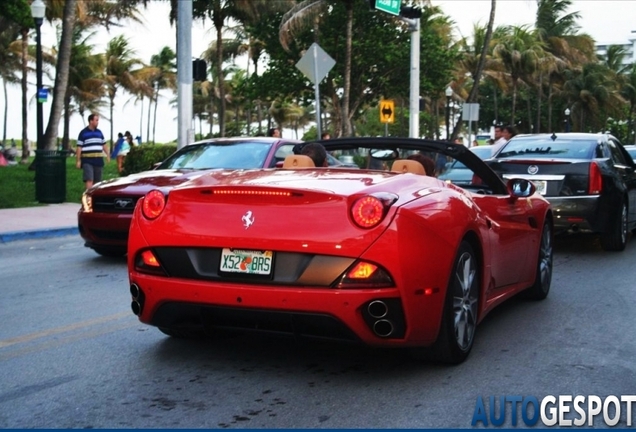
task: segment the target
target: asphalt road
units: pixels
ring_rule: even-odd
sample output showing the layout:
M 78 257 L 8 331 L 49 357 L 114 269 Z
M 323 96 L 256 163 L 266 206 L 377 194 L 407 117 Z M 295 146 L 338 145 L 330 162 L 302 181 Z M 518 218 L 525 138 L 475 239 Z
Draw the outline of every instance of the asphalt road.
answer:
M 0 245 L 0 428 L 469 428 L 478 397 L 514 395 L 541 397 L 548 395 L 616 395 L 636 393 L 636 330 L 634 315 L 636 300 L 636 240 L 632 239 L 624 253 L 605 253 L 595 240 L 586 237 L 557 239 L 554 275 L 550 297 L 541 303 L 514 298 L 496 310 L 479 326 L 475 348 L 466 363 L 453 367 L 414 361 L 401 351 L 385 351 L 331 343 L 304 343 L 255 335 L 223 335 L 207 341 L 178 341 L 165 336 L 156 329 L 140 324 L 130 311 L 126 264 L 123 259 L 105 259 L 84 248 L 79 236 L 15 242 Z M 510 427 L 510 409 L 505 422 Z

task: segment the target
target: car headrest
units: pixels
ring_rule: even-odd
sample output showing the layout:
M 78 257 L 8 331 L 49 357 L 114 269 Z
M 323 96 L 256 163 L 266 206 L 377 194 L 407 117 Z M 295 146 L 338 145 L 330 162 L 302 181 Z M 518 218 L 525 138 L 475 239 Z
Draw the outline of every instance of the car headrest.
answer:
M 311 168 L 316 166 L 313 161 L 309 156 L 303 155 L 292 155 L 294 154 L 286 156 L 282 168 L 286 169 L 303 168 Z
M 391 170 L 392 172 L 405 173 L 410 173 L 422 175 L 426 175 L 425 169 L 421 163 L 417 161 L 413 160 L 402 159 L 394 160 Z

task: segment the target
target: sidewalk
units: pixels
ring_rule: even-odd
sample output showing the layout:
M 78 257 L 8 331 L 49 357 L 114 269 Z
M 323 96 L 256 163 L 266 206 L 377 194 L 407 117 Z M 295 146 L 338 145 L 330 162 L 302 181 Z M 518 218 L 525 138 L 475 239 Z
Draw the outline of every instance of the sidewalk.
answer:
M 51 204 L 42 206 L 11 209 L 0 209 L 0 243 L 5 243 L 18 240 L 23 240 L 41 238 L 46 238 L 78 234 L 77 219 L 77 213 L 80 207 L 79 203 L 64 203 L 60 204 Z

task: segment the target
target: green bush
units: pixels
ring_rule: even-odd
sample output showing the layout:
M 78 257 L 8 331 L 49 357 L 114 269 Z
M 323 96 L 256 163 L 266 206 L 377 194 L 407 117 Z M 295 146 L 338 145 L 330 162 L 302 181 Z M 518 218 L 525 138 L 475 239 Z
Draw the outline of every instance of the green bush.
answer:
M 161 162 L 177 150 L 177 146 L 173 144 L 157 145 L 146 145 L 132 147 L 124 161 L 124 168 L 122 174 L 122 176 L 149 170 L 153 168 L 156 163 Z

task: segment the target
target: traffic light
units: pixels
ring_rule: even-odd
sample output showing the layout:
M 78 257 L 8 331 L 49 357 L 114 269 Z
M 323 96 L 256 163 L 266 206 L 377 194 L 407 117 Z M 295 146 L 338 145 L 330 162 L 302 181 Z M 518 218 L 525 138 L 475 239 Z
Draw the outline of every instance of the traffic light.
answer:
M 421 18 L 422 14 L 422 10 L 419 8 L 411 6 L 401 6 L 400 12 L 400 16 L 407 18 L 416 19 L 417 19 Z
M 205 60 L 201 59 L 193 59 L 193 80 L 202 82 L 206 80 L 207 76 L 207 65 Z

